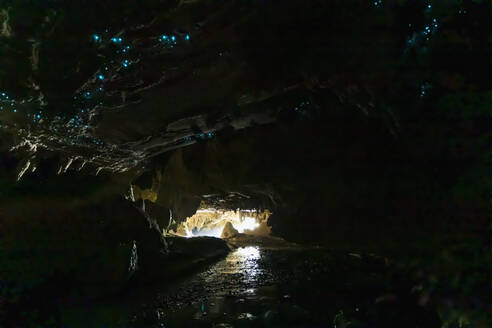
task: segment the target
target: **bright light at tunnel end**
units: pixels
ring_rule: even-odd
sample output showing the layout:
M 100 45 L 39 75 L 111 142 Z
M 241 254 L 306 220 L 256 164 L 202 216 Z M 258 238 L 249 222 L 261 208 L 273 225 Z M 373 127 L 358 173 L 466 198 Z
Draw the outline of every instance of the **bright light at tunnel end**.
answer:
M 176 234 L 187 238 L 194 237 L 205 236 L 221 238 L 223 230 L 227 223 L 230 222 L 235 230 L 239 233 L 262 235 L 269 235 L 269 229 L 267 225 L 267 220 L 271 213 L 267 210 L 258 212 L 256 209 L 237 209 L 236 211 L 228 210 L 230 211 L 211 208 L 204 208 L 202 207 L 192 216 L 188 218 L 178 226 Z
M 251 217 L 246 217 L 241 223 L 237 224 L 232 223 L 232 224 L 237 231 L 238 229 L 238 232 L 242 233 L 246 230 L 252 230 L 256 229 L 260 225 L 256 220 L 255 218 Z

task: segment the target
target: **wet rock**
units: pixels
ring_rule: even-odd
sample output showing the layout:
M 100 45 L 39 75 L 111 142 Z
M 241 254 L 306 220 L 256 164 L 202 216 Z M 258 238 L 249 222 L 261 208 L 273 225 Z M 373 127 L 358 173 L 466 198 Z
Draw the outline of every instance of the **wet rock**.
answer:
M 257 317 L 250 313 L 245 312 L 247 313 L 242 313 L 238 315 L 238 319 L 241 320 L 253 320 Z
M 133 326 L 137 328 L 158 327 L 164 327 L 162 321 L 164 318 L 164 313 L 162 309 L 148 309 L 143 311 L 137 316 L 133 318 L 132 322 Z
M 216 324 L 212 327 L 217 328 L 232 328 L 234 327 L 230 324 L 226 323 L 220 323 Z
M 270 323 L 275 322 L 276 322 L 280 319 L 280 315 L 278 311 L 274 310 L 270 310 L 266 311 L 263 317 L 264 317 L 265 321 Z
M 198 320 L 202 319 L 202 318 L 204 315 L 204 313 L 200 312 L 195 312 L 193 315 L 193 319 Z

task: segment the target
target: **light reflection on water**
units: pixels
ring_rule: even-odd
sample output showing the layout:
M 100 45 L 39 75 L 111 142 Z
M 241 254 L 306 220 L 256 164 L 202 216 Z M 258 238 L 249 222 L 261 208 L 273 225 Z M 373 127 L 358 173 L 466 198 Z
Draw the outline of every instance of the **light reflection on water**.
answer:
M 244 280 L 251 281 L 255 279 L 259 274 L 261 270 L 258 264 L 258 260 L 261 258 L 259 247 L 255 246 L 250 246 L 246 247 L 241 247 L 232 252 L 227 256 L 226 260 L 227 264 L 226 269 L 224 273 L 235 274 L 242 274 Z
M 256 261 L 260 258 L 260 254 L 259 247 L 255 246 L 250 246 L 246 247 L 241 247 L 236 250 L 231 254 L 235 257 L 238 257 L 243 259 L 244 260 L 252 260 Z
M 214 295 L 236 294 L 245 292 L 248 290 L 254 290 L 263 284 L 268 282 L 270 277 L 263 263 L 264 251 L 257 246 L 239 247 L 229 253 L 226 258 L 214 265 L 208 270 L 199 274 L 200 284 L 207 286 Z

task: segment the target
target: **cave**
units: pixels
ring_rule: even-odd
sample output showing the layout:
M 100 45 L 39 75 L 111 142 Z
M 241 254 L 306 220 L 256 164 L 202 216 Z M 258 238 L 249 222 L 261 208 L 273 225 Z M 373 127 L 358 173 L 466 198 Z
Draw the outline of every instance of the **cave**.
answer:
M 327 327 L 490 328 L 490 259 L 492 228 L 492 162 L 489 12 L 487 1 L 323 0 L 140 0 L 4 1 L 0 1 L 0 328 L 47 327 L 51 328 L 256 327 Z

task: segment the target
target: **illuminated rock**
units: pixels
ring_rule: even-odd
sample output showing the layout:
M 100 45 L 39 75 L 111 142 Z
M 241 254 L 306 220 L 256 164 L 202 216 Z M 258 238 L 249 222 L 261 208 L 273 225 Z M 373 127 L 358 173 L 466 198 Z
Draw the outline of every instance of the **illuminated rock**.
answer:
M 236 236 L 239 232 L 235 229 L 231 222 L 227 222 L 224 227 L 222 231 L 221 238 L 225 238 L 223 239 L 230 238 Z

